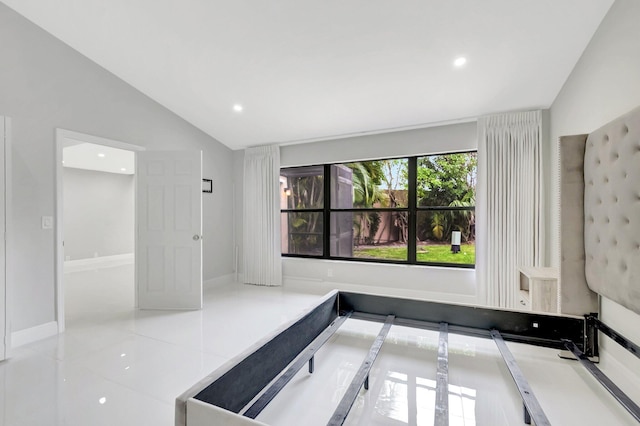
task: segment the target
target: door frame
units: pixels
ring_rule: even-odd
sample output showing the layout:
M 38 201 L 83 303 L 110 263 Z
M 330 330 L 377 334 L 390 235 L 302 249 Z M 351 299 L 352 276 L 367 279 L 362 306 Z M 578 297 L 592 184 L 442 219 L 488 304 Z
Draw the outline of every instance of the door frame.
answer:
M 12 344 L 11 340 L 12 332 L 11 320 L 12 316 L 12 304 L 10 303 L 12 299 L 13 290 L 10 285 L 12 278 L 12 262 L 10 262 L 11 248 L 10 244 L 13 237 L 10 233 L 12 218 L 12 158 L 11 154 L 12 142 L 12 135 L 11 118 L 4 116 L 0 116 L 2 133 L 0 135 L 2 142 L 4 152 L 4 156 L 3 173 L 4 187 L 0 187 L 4 201 L 4 222 L 0 224 L 0 230 L 4 235 L 3 241 L 0 243 L 4 245 L 4 259 L 0 260 L 4 263 L 4 275 L 0 279 L 0 291 L 2 291 L 2 297 L 4 321 L 3 339 L 4 345 L 4 353 L 0 353 L 0 361 L 9 357 L 11 352 Z
M 116 148 L 131 151 L 135 154 L 140 151 L 144 151 L 145 147 L 110 139 L 63 129 L 57 128 L 55 134 L 56 145 L 55 148 L 55 189 L 56 194 L 55 203 L 55 292 L 56 304 L 55 308 L 58 333 L 65 332 L 64 273 L 64 221 L 63 212 L 64 208 L 63 189 L 63 151 L 66 139 L 72 139 L 77 141 Z M 135 252 L 137 233 L 137 216 L 134 205 L 134 254 Z M 137 278 L 134 285 L 136 286 L 134 306 L 137 306 Z M 135 196 L 135 173 L 134 175 L 134 198 Z

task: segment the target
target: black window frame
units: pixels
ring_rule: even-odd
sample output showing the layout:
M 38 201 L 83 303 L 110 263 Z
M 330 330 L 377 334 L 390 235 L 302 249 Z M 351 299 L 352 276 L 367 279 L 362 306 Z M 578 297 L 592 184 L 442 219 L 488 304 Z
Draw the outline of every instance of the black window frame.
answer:
M 470 269 L 475 269 L 475 264 L 417 261 L 417 254 L 418 241 L 417 236 L 417 217 L 419 212 L 436 211 L 475 211 L 475 206 L 417 206 L 417 170 L 418 158 L 433 156 L 442 156 L 456 154 L 477 153 L 477 150 L 426 154 L 410 156 L 382 158 L 369 160 L 359 160 L 292 167 L 282 167 L 281 169 L 294 169 L 304 167 L 323 167 L 323 179 L 324 191 L 322 208 L 296 209 L 281 209 L 281 213 L 294 213 L 298 212 L 313 213 L 322 213 L 323 217 L 322 231 L 323 249 L 322 255 L 318 255 L 287 253 L 282 253 L 283 257 L 349 261 L 367 263 L 392 264 Z M 353 212 L 357 213 L 364 212 L 406 212 L 408 221 L 407 250 L 407 260 L 401 260 L 334 256 L 330 254 L 331 213 Z M 331 166 L 373 161 L 384 161 L 387 160 L 407 160 L 408 164 L 407 194 L 408 200 L 406 207 L 369 208 L 359 207 L 344 209 L 331 207 Z
M 328 235 L 325 231 L 326 215 L 324 211 L 326 207 L 327 199 L 327 189 L 328 191 L 326 173 L 328 165 L 319 164 L 317 165 L 312 165 L 292 167 L 281 167 L 280 170 L 286 169 L 288 170 L 306 168 L 322 168 L 323 190 L 323 207 L 305 208 L 291 208 L 281 209 L 281 215 L 284 213 L 320 213 L 323 219 L 322 228 L 322 248 L 323 254 L 320 256 L 312 254 L 288 254 L 282 253 L 283 256 L 324 259 L 327 252 Z

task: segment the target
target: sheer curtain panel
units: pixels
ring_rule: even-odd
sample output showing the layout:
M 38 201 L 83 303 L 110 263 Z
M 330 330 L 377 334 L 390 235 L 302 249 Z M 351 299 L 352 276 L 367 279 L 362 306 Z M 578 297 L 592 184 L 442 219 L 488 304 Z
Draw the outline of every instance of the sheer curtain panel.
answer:
M 246 149 L 244 159 L 243 222 L 243 247 L 244 283 L 268 286 L 278 286 L 282 284 L 282 274 L 280 228 L 280 203 L 279 192 L 280 154 L 278 146 L 263 146 Z
M 519 266 L 540 266 L 543 259 L 544 219 L 542 161 L 542 111 L 531 111 L 481 117 L 478 121 L 478 198 L 477 202 L 478 235 L 477 278 L 480 297 L 490 306 L 516 308 L 518 304 L 519 290 Z

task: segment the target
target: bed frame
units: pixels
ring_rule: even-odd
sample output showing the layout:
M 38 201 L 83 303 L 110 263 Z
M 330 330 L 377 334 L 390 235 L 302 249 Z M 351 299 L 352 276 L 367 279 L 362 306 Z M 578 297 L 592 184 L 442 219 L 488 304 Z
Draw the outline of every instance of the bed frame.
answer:
M 565 350 L 587 369 L 639 423 L 640 408 L 593 363 L 598 357 L 598 332 L 603 333 L 640 359 L 640 347 L 599 320 L 595 312 L 600 294 L 640 315 L 640 141 L 640 107 L 587 135 L 560 137 L 561 179 L 561 293 L 561 315 L 523 312 L 336 291 L 329 293 L 314 307 L 211 374 L 176 399 L 176 426 L 247 425 L 264 425 L 254 419 L 302 367 L 308 366 L 309 374 L 314 371 L 314 355 L 349 317 L 383 323 L 381 330 L 328 424 L 334 426 L 343 424 L 361 388 L 368 389 L 370 370 L 391 326 L 396 325 L 440 331 L 437 364 L 435 426 L 448 425 L 448 332 L 493 339 L 522 397 L 525 423 L 542 426 L 550 423 L 505 342 L 511 341 Z
M 307 365 L 310 374 L 314 369 L 314 355 L 348 318 L 372 321 L 383 323 L 381 330 L 328 424 L 333 426 L 343 424 L 361 388 L 368 389 L 368 374 L 392 324 L 439 331 L 435 425 L 448 425 L 448 357 L 447 348 L 448 332 L 494 339 L 523 400 L 524 423 L 529 424 L 533 421 L 538 426 L 550 424 L 527 381 L 505 343 L 511 341 L 570 351 L 639 422 L 640 408 L 598 369 L 589 358 L 597 357 L 597 330 L 604 332 L 637 356 L 640 352 L 637 346 L 599 321 L 594 313 L 583 317 L 512 311 L 345 292 L 333 291 L 325 296 L 317 305 L 266 339 L 260 342 L 219 369 L 179 397 L 176 402 L 176 426 L 235 425 L 258 425 L 263 424 L 253 420 L 293 377 L 299 371 Z

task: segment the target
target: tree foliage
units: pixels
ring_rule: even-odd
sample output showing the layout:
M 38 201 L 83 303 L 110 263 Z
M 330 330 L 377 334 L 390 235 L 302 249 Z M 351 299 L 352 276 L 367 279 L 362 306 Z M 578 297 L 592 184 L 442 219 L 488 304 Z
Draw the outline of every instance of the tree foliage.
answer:
M 384 181 L 389 200 L 389 207 L 408 207 L 408 161 L 405 159 L 392 159 L 383 161 Z M 408 216 L 403 212 L 399 212 L 388 216 L 388 223 L 384 225 L 389 229 L 398 228 L 398 238 L 400 242 L 408 242 Z
M 477 172 L 477 153 L 460 153 L 456 154 L 438 155 L 422 157 L 418 158 L 417 177 L 417 198 L 418 206 L 427 207 L 474 207 Z M 460 231 L 464 241 L 469 241 L 475 239 L 475 217 L 473 209 L 461 209 L 457 210 L 444 210 L 422 213 L 418 218 L 417 237 L 422 240 L 429 239 L 442 240 L 449 237 L 452 231 Z
M 354 199 L 353 200 L 353 207 L 365 208 L 369 208 L 379 205 L 383 206 L 388 204 L 388 196 L 381 190 L 380 185 L 384 176 L 383 171 L 383 161 L 370 161 L 366 162 L 349 163 L 345 165 L 353 171 L 352 179 Z M 372 244 L 380 225 L 380 215 L 376 212 L 357 214 L 354 215 L 354 242 L 357 244 Z
M 289 228 L 288 233 L 289 253 L 306 254 L 322 254 L 322 215 L 318 213 L 306 212 L 291 212 L 289 216 Z M 287 185 L 291 193 L 287 198 L 287 204 L 289 209 L 303 209 L 322 208 L 324 203 L 324 190 L 323 177 L 321 173 L 314 173 L 312 168 L 307 169 L 312 173 L 306 173 L 304 168 L 300 168 L 300 175 L 293 174 L 287 177 Z
M 458 154 L 437 155 L 418 158 L 417 179 L 417 194 L 419 206 L 450 206 L 454 203 L 467 203 L 471 205 L 475 205 L 475 195 L 477 160 L 477 153 L 462 153 Z
M 387 200 L 383 191 L 381 191 L 380 186 L 383 178 L 382 161 L 371 161 L 367 162 L 349 163 L 345 165 L 352 170 L 353 174 L 352 178 L 354 198 L 353 203 L 353 207 L 370 208 L 377 204 L 384 204 Z

